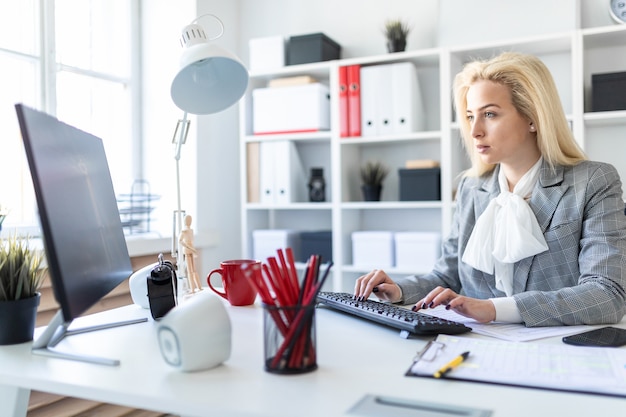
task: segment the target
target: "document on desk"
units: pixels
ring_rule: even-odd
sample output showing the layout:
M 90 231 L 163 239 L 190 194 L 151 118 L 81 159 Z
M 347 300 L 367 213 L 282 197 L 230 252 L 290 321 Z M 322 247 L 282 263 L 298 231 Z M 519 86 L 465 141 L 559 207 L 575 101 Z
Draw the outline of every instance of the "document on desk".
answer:
M 579 333 L 603 326 L 592 326 L 586 325 L 572 326 L 527 327 L 522 324 L 500 323 L 489 323 L 485 324 L 479 323 L 472 319 L 463 316 L 451 310 L 446 310 L 442 305 L 432 309 L 419 310 L 422 313 L 454 321 L 462 323 L 471 328 L 474 333 L 480 334 L 504 340 L 520 342 L 535 340 L 552 337 L 563 336 Z
M 626 349 L 614 348 L 584 347 L 559 344 L 525 343 L 440 335 L 421 352 L 420 352 L 407 372 L 406 376 L 434 377 L 437 371 L 463 352 L 470 352 L 467 359 L 446 374 L 445 379 L 491 383 L 516 386 L 626 397 Z

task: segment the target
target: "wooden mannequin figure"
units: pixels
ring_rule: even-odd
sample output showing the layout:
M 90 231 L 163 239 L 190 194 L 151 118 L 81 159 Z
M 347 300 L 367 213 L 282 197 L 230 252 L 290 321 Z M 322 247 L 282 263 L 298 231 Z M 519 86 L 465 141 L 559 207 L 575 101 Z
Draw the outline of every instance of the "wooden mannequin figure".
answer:
M 183 248 L 183 253 L 186 265 L 189 290 L 191 292 L 201 291 L 201 287 L 198 275 L 196 270 L 195 259 L 197 255 L 197 251 L 194 246 L 193 239 L 193 229 L 191 229 L 192 218 L 190 215 L 186 215 L 184 219 L 185 226 L 181 232 L 178 240 Z

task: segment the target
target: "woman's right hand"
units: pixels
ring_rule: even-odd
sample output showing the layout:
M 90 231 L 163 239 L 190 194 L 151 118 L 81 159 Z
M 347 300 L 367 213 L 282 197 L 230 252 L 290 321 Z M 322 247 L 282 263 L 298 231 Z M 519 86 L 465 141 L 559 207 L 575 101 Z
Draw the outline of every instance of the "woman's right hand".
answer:
M 379 299 L 392 302 L 397 302 L 401 301 L 402 293 L 399 287 L 383 270 L 376 269 L 358 278 L 355 284 L 354 295 L 356 299 L 363 300 L 367 299 L 373 291 Z

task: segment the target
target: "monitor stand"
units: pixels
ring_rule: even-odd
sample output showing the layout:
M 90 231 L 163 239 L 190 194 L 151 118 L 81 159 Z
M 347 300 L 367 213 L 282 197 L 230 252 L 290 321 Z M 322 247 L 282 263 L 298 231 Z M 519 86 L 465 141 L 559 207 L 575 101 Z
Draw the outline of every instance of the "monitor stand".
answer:
M 119 322 L 107 323 L 100 325 L 86 327 L 73 330 L 67 330 L 71 322 L 63 322 L 63 314 L 60 309 L 54 316 L 45 330 L 33 343 L 32 348 L 32 353 L 39 355 L 103 365 L 112 366 L 118 366 L 121 362 L 116 359 L 111 359 L 93 356 L 63 352 L 53 349 L 61 340 L 68 336 L 83 333 L 139 323 L 147 321 L 147 318 L 142 318 Z

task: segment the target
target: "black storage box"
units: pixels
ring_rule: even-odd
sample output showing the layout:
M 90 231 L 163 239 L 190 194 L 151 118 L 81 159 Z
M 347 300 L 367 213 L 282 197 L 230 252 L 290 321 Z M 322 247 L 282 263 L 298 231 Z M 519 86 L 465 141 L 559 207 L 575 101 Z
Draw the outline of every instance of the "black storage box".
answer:
M 341 46 L 321 32 L 312 34 L 290 37 L 287 49 L 287 65 L 293 65 L 332 60 L 339 59 Z
M 616 73 L 592 74 L 592 111 L 603 111 L 626 110 L 626 72 L 620 72 Z
M 300 233 L 300 239 L 301 245 L 300 249 L 301 257 L 300 262 L 307 262 L 311 255 L 321 255 L 321 259 L 322 263 L 326 263 L 332 260 L 332 232 L 328 229 L 323 231 L 304 231 Z
M 413 169 L 399 168 L 399 183 L 400 187 L 399 198 L 400 201 L 432 201 L 441 199 L 440 184 L 440 168 Z

